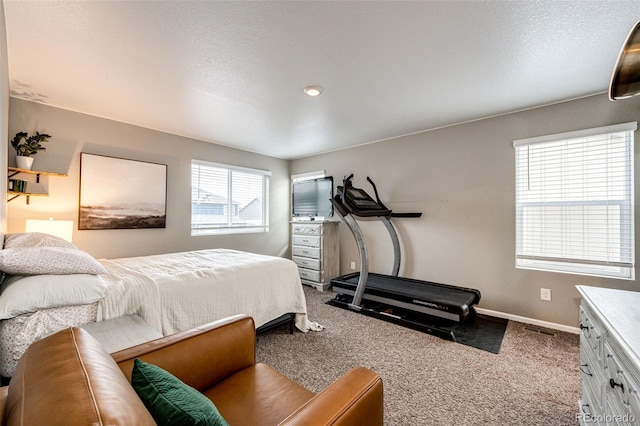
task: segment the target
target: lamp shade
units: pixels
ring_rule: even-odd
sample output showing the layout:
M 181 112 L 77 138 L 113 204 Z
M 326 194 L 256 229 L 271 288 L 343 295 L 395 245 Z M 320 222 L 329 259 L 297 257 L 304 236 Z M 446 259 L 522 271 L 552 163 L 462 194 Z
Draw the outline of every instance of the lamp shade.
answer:
M 635 95 L 640 94 L 640 21 L 631 30 L 621 50 L 614 69 L 609 88 L 609 99 L 614 100 L 624 99 Z
M 25 232 L 37 232 L 49 234 L 66 240 L 72 243 L 73 227 L 74 221 L 56 220 L 51 219 L 47 220 L 36 220 L 28 219 L 26 222 Z

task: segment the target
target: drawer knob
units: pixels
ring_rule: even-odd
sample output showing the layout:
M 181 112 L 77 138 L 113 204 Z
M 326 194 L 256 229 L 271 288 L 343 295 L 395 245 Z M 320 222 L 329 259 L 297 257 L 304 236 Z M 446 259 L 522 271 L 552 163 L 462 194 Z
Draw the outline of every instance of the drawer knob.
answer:
M 621 383 L 616 383 L 612 377 L 609 382 L 610 385 L 612 389 L 615 389 L 615 387 L 620 387 L 622 392 L 624 392 L 624 385 Z
M 588 330 L 590 328 L 587 326 L 583 326 L 585 325 L 580 324 L 580 329 L 584 330 Z

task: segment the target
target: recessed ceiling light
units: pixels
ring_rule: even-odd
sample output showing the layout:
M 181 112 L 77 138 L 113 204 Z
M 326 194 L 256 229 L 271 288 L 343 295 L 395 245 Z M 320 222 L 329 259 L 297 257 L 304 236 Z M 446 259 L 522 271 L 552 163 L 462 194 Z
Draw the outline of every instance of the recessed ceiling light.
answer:
M 308 86 L 303 89 L 304 93 L 308 95 L 308 96 L 315 97 L 320 95 L 323 91 L 322 87 L 318 86 Z

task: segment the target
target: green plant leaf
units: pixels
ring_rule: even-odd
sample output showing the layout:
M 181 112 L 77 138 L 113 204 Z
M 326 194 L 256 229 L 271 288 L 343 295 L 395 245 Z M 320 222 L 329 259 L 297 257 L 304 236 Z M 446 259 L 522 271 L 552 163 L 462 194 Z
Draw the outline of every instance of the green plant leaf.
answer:
M 48 142 L 48 140 L 51 136 L 47 134 L 43 133 L 42 134 L 36 131 L 36 135 L 28 136 L 28 132 L 20 132 L 15 135 L 11 142 L 12 145 L 16 151 L 17 155 L 22 156 L 29 156 L 37 154 L 40 151 L 46 150 L 46 148 L 42 146 L 41 142 Z

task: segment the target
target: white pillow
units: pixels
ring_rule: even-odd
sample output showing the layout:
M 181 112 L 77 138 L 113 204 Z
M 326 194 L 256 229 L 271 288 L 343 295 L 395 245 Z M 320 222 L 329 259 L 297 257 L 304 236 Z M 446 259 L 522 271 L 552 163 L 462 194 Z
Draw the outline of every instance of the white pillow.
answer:
M 52 247 L 75 248 L 77 247 L 70 242 L 61 238 L 49 234 L 34 232 L 30 233 L 20 233 L 8 234 L 4 236 L 4 249 L 13 248 Z
M 33 275 L 56 274 L 103 274 L 107 273 L 106 269 L 89 254 L 75 248 L 53 247 L 36 247 L 34 248 L 6 248 L 0 251 L 0 271 L 12 275 Z
M 0 295 L 0 320 L 9 318 L 43 309 L 71 305 L 81 305 L 95 302 L 105 297 L 108 289 L 106 283 L 100 276 L 87 274 L 74 274 L 70 275 L 42 275 L 22 277 L 18 276 L 6 277 L 2 284 Z

